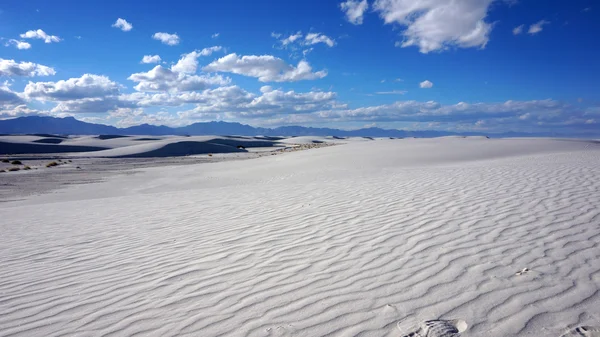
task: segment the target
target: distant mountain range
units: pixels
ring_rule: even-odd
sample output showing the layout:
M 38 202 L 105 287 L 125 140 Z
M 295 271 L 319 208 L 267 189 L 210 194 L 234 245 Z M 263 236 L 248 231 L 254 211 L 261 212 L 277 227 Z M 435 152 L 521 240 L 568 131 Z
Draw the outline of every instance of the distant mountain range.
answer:
M 521 133 L 512 132 L 499 134 L 490 134 L 474 132 L 457 133 L 442 131 L 414 131 L 374 128 L 366 128 L 354 130 L 343 130 L 328 128 L 317 128 L 297 126 L 289 126 L 274 128 L 260 128 L 238 123 L 224 122 L 211 122 L 195 123 L 187 126 L 174 128 L 165 126 L 158 126 L 146 124 L 124 128 L 119 128 L 112 126 L 83 122 L 71 117 L 60 118 L 44 116 L 28 116 L 5 120 L 0 120 L 0 134 L 47 134 L 70 135 L 152 135 L 156 136 L 165 135 L 208 135 L 275 136 L 324 136 L 347 137 L 391 137 L 400 138 L 411 137 L 426 138 L 455 135 L 470 136 L 513 137 L 541 136 L 548 137 L 567 137 L 564 135 L 547 133 L 543 134 Z

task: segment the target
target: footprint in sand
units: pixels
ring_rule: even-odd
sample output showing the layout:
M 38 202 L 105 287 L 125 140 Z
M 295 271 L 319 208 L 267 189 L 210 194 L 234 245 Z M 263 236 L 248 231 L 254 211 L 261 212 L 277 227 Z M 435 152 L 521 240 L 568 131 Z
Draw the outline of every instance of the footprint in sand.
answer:
M 463 320 L 429 320 L 421 323 L 417 329 L 413 331 L 403 335 L 402 337 L 456 337 L 460 336 L 460 333 L 465 331 L 468 327 L 467 323 Z M 406 332 L 406 330 L 400 326 L 400 321 L 397 326 L 402 332 Z
M 583 326 L 579 327 L 578 327 L 571 330 L 565 334 L 561 335 L 561 337 L 572 337 L 576 336 L 595 337 L 600 337 L 600 327 Z

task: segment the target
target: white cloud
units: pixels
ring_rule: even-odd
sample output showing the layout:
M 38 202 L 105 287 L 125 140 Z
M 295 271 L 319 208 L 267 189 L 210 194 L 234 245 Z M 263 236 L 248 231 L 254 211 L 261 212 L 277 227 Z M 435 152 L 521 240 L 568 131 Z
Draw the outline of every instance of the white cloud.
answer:
M 180 60 L 173 68 L 182 70 L 182 72 L 172 69 L 168 69 L 158 65 L 148 72 L 136 73 L 133 74 L 127 79 L 139 83 L 133 88 L 138 91 L 162 92 L 181 92 L 199 90 L 203 90 L 215 86 L 228 85 L 231 80 L 218 75 L 214 76 L 204 75 L 189 75 L 183 71 L 191 71 L 193 67 L 197 67 L 197 65 L 192 65 L 186 64 Z M 184 61 L 185 55 L 182 59 Z
M 95 97 L 61 101 L 50 111 L 53 113 L 66 113 L 70 114 L 87 113 L 105 113 L 122 108 L 132 108 L 137 107 L 137 102 L 121 100 L 118 96 L 107 96 L 105 97 Z
M 17 49 L 22 50 L 29 49 L 31 48 L 31 44 L 27 42 L 14 39 L 9 39 L 7 43 L 5 43 L 5 46 L 10 46 L 12 45 L 16 47 Z
M 477 103 L 471 104 L 463 102 L 452 105 L 443 105 L 436 102 L 400 101 L 390 104 L 352 109 L 341 109 L 318 112 L 315 117 L 332 121 L 339 120 L 364 121 L 411 122 L 470 122 L 475 123 L 481 120 L 489 121 L 510 119 L 516 121 L 528 120 L 532 123 L 562 121 L 576 115 L 580 120 L 583 112 L 573 111 L 571 106 L 552 100 L 536 100 L 532 101 L 507 101 L 503 103 Z
M 46 34 L 43 30 L 39 29 L 37 30 L 32 30 L 25 32 L 27 33 L 20 34 L 21 39 L 22 38 L 31 39 L 43 39 L 45 43 L 60 42 L 62 39 L 57 36 L 51 35 Z
M 286 38 L 285 38 L 280 41 L 284 47 L 295 42 L 303 37 L 303 35 L 301 32 L 297 32 L 297 33 L 291 35 Z
M 215 33 L 211 35 L 211 39 L 212 37 L 214 39 L 219 37 L 220 35 L 220 33 Z
M 24 116 L 35 115 L 41 115 L 46 112 L 33 109 L 31 109 L 24 104 L 8 104 L 4 105 L 0 104 L 0 118 L 12 118 Z
M 320 43 L 326 44 L 327 46 L 332 47 L 335 45 L 335 40 L 322 33 L 309 33 L 305 36 L 300 30 L 298 32 L 282 39 L 282 34 L 276 33 L 271 33 L 271 36 L 279 40 L 283 48 L 292 47 L 292 49 L 296 49 L 300 46 L 309 46 L 314 45 Z M 307 49 L 303 52 L 305 55 L 310 52 L 312 49 Z
M 419 85 L 420 87 L 421 88 L 431 88 L 433 87 L 433 83 L 431 81 L 427 80 L 426 80 L 422 82 L 421 81 Z
M 228 72 L 241 75 L 258 78 L 260 82 L 293 82 L 303 80 L 312 80 L 325 77 L 327 73 L 325 70 L 314 72 L 308 62 L 304 61 L 300 61 L 296 67 L 289 65 L 283 60 L 270 55 L 264 55 L 260 56 L 252 55 L 239 57 L 236 53 L 232 53 L 212 62 L 204 68 L 205 71 L 214 72 Z
M 549 24 L 550 22 L 545 20 L 541 20 L 536 23 L 531 25 L 530 26 L 528 32 L 529 34 L 533 35 L 538 33 L 542 31 L 543 30 L 543 26 Z
M 161 32 L 156 32 L 152 37 L 153 39 L 161 41 L 164 44 L 171 46 L 178 45 L 180 41 L 180 37 L 175 33 L 176 34 L 172 34 Z
M 99 98 L 118 94 L 120 85 L 105 76 L 90 74 L 85 74 L 78 78 L 71 78 L 67 80 L 62 80 L 55 82 L 30 82 L 25 86 L 24 93 L 26 97 L 46 101 L 65 101 L 92 98 Z
M 178 97 L 186 103 L 199 103 L 195 109 L 180 113 L 180 117 L 195 119 L 211 114 L 223 113 L 230 118 L 261 118 L 281 114 L 306 114 L 334 107 L 336 94 L 332 92 L 313 91 L 304 93 L 299 93 L 291 90 L 285 91 L 265 86 L 261 88 L 261 95 L 252 94 L 236 86 L 230 86 L 207 90 L 201 93 L 191 93 L 192 95 Z
M 171 67 L 171 70 L 175 72 L 186 73 L 196 73 L 198 66 L 198 60 L 197 60 L 200 55 L 196 50 L 192 52 L 187 54 L 182 55 L 182 57 L 176 64 Z
M 224 48 L 221 46 L 213 46 L 211 47 L 205 48 L 200 51 L 200 55 L 203 56 L 210 56 L 212 53 L 217 52 L 222 50 Z
M 23 103 L 23 99 L 16 93 L 11 90 L 8 82 L 3 82 L 5 83 L 0 83 L 0 105 L 15 104 L 19 104 Z
M 114 24 L 113 23 L 112 27 L 118 28 L 125 32 L 131 31 L 133 27 L 131 23 L 127 22 L 125 19 L 119 18 L 118 18 Z
M 516 27 L 515 27 L 512 31 L 514 35 L 518 35 L 522 33 L 523 31 L 524 25 L 520 25 Z
M 391 90 L 393 91 L 388 91 L 376 92 L 376 94 L 381 95 L 403 95 L 407 93 L 407 91 L 403 90 Z
M 196 73 L 198 66 L 198 58 L 201 56 L 208 56 L 215 52 L 219 51 L 223 48 L 220 46 L 215 46 L 211 47 L 205 48 L 200 51 L 194 51 L 187 54 L 183 54 L 181 59 L 173 66 L 171 68 L 172 71 L 183 73 Z
M 53 68 L 38 64 L 30 62 L 22 62 L 18 63 L 14 60 L 2 59 L 0 57 L 0 76 L 5 76 L 9 77 L 20 76 L 30 77 L 37 76 L 46 76 L 55 75 L 56 73 Z
M 494 0 L 456 0 L 452 1 L 440 0 L 376 0 L 373 5 L 374 10 L 378 12 L 386 24 L 397 24 L 406 28 L 402 33 L 404 40 L 395 44 L 402 47 L 417 46 L 422 53 L 443 50 L 453 46 L 464 48 L 477 47 L 483 48 L 487 44 L 492 25 L 485 21 L 489 7 Z
M 347 20 L 351 23 L 355 25 L 359 25 L 363 23 L 363 16 L 368 8 L 368 4 L 367 0 L 357 1 L 359 0 L 348 0 L 340 4 L 340 8 L 345 14 Z
M 310 33 L 306 35 L 305 40 L 305 44 L 310 45 L 318 44 L 319 43 L 323 43 L 329 46 L 329 47 L 333 47 L 335 45 L 335 41 L 329 37 L 323 34 L 319 33 Z
M 161 57 L 158 55 L 145 55 L 142 60 L 141 63 L 146 64 L 158 63 L 161 61 Z

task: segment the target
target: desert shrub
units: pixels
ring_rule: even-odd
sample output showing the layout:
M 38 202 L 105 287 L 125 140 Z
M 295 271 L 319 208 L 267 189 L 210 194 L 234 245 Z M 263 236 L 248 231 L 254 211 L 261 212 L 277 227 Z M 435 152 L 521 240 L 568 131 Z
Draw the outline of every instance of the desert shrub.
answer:
M 15 160 L 10 163 L 13 165 L 22 165 L 22 162 L 18 160 Z
M 69 163 L 73 162 L 71 161 L 73 160 L 68 160 Z
M 29 170 L 32 168 L 29 166 L 25 165 L 23 168 L 23 170 Z
M 7 170 L 10 172 L 18 171 L 21 169 L 18 167 L 12 167 Z
M 4 159 L 0 162 L 4 163 L 8 163 L 11 162 L 7 159 Z
M 209 153 L 208 156 L 211 157 L 212 157 L 212 153 Z
M 7 172 L 4 170 L 0 170 L 0 174 L 1 173 Z
M 53 162 L 48 163 L 46 166 L 47 167 L 52 167 L 60 165 L 58 163 L 53 161 Z

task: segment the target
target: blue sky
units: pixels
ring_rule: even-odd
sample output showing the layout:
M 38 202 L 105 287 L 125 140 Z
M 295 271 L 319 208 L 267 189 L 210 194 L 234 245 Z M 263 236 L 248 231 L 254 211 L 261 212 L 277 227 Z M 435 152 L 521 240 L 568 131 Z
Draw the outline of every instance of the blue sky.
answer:
M 208 120 L 234 121 L 259 126 L 299 125 L 337 127 L 348 129 L 370 126 L 389 128 L 500 132 L 507 131 L 579 133 L 600 130 L 600 72 L 599 9 L 592 0 L 455 0 L 405 0 L 257 1 L 225 0 L 213 2 L 145 2 L 143 6 L 137 1 L 5 1 L 0 3 L 0 119 L 33 114 L 75 117 L 86 121 L 123 126 L 144 123 L 178 126 Z

